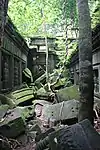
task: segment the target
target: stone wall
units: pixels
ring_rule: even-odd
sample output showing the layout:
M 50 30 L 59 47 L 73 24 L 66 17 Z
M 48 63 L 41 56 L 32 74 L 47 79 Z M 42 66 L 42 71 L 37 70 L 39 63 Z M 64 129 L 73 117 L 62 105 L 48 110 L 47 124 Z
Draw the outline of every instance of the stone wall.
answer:
M 4 35 L 3 46 L 0 51 L 0 92 L 3 93 L 13 89 L 15 87 L 20 85 L 22 81 L 22 69 L 24 69 L 27 64 L 27 58 L 28 50 L 29 50 L 26 44 L 26 43 L 19 33 L 17 32 L 15 27 L 11 21 L 10 19 L 9 19 L 5 27 Z
M 30 49 L 29 53 L 28 54 L 28 67 L 31 71 L 33 75 L 34 80 L 35 79 L 42 75 L 42 73 L 43 75 L 46 69 L 46 53 L 44 52 L 37 52 L 37 49 L 33 48 L 35 49 Z M 55 68 L 55 67 L 57 63 L 57 58 L 56 58 L 57 56 L 53 53 L 49 51 L 49 55 L 48 64 L 49 68 L 48 66 L 49 70 L 49 73 L 52 73 L 54 68 Z
M 92 62 L 93 66 L 94 80 L 94 88 L 96 92 L 100 92 L 100 25 L 99 25 L 93 30 L 92 35 L 92 44 L 93 42 L 92 48 L 93 46 L 92 55 Z M 78 51 L 71 59 L 70 66 L 69 64 L 70 73 L 74 80 L 74 84 L 79 84 L 79 58 Z

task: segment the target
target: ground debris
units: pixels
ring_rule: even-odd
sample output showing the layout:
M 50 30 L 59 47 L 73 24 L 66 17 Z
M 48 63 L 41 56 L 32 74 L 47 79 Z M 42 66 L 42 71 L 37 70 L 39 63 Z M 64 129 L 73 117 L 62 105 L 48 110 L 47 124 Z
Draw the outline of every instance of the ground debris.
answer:
M 2 136 L 1 134 L 0 136 L 0 150 L 14 150 L 21 145 L 16 139 L 7 138 Z
M 35 82 L 33 85 L 31 84 L 16 90 L 6 96 L 1 97 L 6 99 L 8 105 L 7 106 L 5 104 L 0 106 L 1 110 L 0 117 L 0 135 L 1 133 L 0 140 L 0 150 L 38 150 L 39 146 L 42 149 L 45 144 L 45 148 L 53 150 L 61 150 L 65 149 L 70 150 L 69 147 L 72 146 L 76 146 L 76 149 L 78 150 L 77 145 L 78 144 L 74 145 L 75 142 L 79 144 L 81 144 L 77 142 L 77 137 L 80 137 L 80 135 L 83 135 L 83 130 L 82 124 L 85 124 L 83 123 L 77 123 L 78 114 L 79 108 L 79 93 L 78 86 L 76 85 L 69 87 L 65 87 L 62 89 L 57 90 L 59 91 L 52 91 L 52 90 L 48 92 L 46 89 L 46 85 L 44 86 L 39 86 L 36 91 L 35 84 Z M 98 111 L 96 106 L 95 112 L 96 110 L 96 114 L 94 130 L 93 132 L 95 132 L 95 128 L 99 134 L 100 132 L 100 111 Z M 96 95 L 95 100 L 95 104 L 100 104 L 98 98 L 99 100 L 99 95 Z M 12 105 L 12 103 L 8 104 L 8 100 L 13 100 L 15 104 L 15 100 L 16 101 L 16 105 Z M 88 123 L 85 122 L 87 129 L 88 130 L 91 125 L 87 120 Z M 43 78 L 36 79 L 36 83 L 39 83 L 39 80 L 44 80 L 44 75 Z M 81 141 L 83 140 L 84 142 L 84 135 L 81 139 Z M 1 106 L 4 106 L 5 110 L 3 111 L 2 112 L 3 107 Z M 97 137 L 95 133 L 93 138 Z M 70 130 L 71 131 L 73 132 L 69 135 Z M 70 144 L 70 136 L 72 141 Z M 31 78 L 31 75 L 28 76 Z M 81 128 L 82 130 L 78 130 Z M 31 100 L 31 103 L 27 103 L 30 102 Z M 6 97 L 8 96 L 9 98 Z M 88 124 L 89 126 L 86 125 Z M 86 136 L 88 139 L 87 135 Z M 67 145 L 66 143 L 67 140 Z M 60 147 L 59 145 L 60 142 Z M 66 144 L 66 149 L 65 147 Z M 81 150 L 83 149 L 78 149 Z

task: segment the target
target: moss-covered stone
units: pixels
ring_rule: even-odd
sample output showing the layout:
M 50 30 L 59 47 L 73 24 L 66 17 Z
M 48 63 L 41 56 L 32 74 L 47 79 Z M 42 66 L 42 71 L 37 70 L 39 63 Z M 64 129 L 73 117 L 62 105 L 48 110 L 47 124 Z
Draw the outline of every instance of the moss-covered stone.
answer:
M 44 88 L 40 88 L 36 93 L 37 98 L 42 97 L 40 98 L 44 97 L 48 97 L 48 93 L 49 94 Z
M 77 85 L 75 85 L 61 89 L 57 92 L 57 95 L 59 102 L 64 101 L 70 100 L 73 99 L 79 100 L 80 96 L 79 92 L 78 87 Z
M 18 109 L 16 108 L 14 109 L 9 111 L 8 114 L 9 115 L 6 115 L 4 119 L 0 124 L 0 134 L 6 137 L 11 138 L 15 138 L 16 137 L 25 131 L 25 125 L 21 115 Z
M 17 107 L 18 110 L 21 115 L 22 119 L 23 117 L 24 123 L 25 121 L 30 115 L 34 114 L 34 110 L 35 112 L 34 107 L 35 106 L 25 106 L 23 107 Z
M 33 98 L 34 98 L 33 91 L 33 89 L 28 87 L 26 88 L 22 88 L 11 93 L 11 96 L 15 98 L 15 102 L 16 104 L 17 105 L 24 102 L 29 100 Z
M 59 79 L 59 80 L 55 86 L 55 88 L 59 87 L 60 86 L 64 86 L 66 82 L 66 78 L 63 78 Z

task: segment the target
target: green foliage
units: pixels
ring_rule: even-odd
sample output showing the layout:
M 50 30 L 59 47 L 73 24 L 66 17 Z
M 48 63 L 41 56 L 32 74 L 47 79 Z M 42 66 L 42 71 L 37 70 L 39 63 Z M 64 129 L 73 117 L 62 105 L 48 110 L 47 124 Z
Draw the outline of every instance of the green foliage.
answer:
M 67 0 L 69 1 L 64 0 L 60 0 L 61 2 L 62 11 L 62 15 L 67 24 L 71 24 L 70 23 L 72 24 L 73 22 L 74 26 L 78 26 L 78 18 L 76 6 L 76 0 Z
M 97 6 L 95 10 L 92 15 L 92 28 L 93 28 L 98 24 L 100 24 L 100 1 L 99 1 Z
M 44 35 L 43 23 L 44 24 L 45 22 L 48 36 L 55 36 L 59 33 L 60 36 L 64 36 L 60 38 L 59 38 L 57 42 L 58 47 L 56 52 L 59 56 L 60 60 L 60 64 L 64 64 L 64 62 L 66 58 L 66 54 L 65 50 L 66 48 L 66 44 L 64 40 L 65 38 L 63 32 L 65 32 L 64 30 L 66 23 L 69 25 L 71 24 L 71 28 L 73 27 L 77 28 L 78 26 L 78 18 L 76 4 L 76 0 L 67 0 L 69 1 L 63 0 L 10 0 L 9 3 L 9 8 L 8 13 L 10 17 L 16 26 L 19 32 L 25 37 L 29 37 L 37 35 Z M 94 28 L 98 22 L 99 24 L 100 22 L 100 0 L 89 0 L 90 11 L 92 24 L 92 28 Z M 69 62 L 72 56 L 77 50 L 77 41 L 76 43 L 74 42 L 70 44 L 69 45 L 69 40 L 68 42 L 68 52 L 67 63 Z
M 27 0 L 27 2 L 23 0 L 10 0 L 9 4 L 9 8 L 8 13 L 14 23 L 18 29 L 20 33 L 24 36 L 30 35 L 37 31 L 40 24 L 41 24 L 41 20 L 40 19 L 41 15 L 39 11 L 39 9 L 34 8 L 34 6 L 31 2 L 30 0 Z M 38 21 L 39 19 L 40 21 L 40 22 Z
M 74 28 L 76 26 L 78 26 L 78 19 L 76 5 L 76 1 L 74 0 L 67 0 L 69 1 L 61 0 L 10 0 L 9 3 L 9 8 L 8 13 L 14 23 L 18 29 L 21 34 L 26 37 L 28 36 L 39 35 L 43 35 L 43 22 L 47 23 L 46 24 L 47 30 L 49 35 L 55 35 L 55 33 L 59 32 L 64 29 L 62 29 L 60 31 L 60 27 L 64 25 L 66 20 L 68 24 L 74 24 Z M 98 0 L 89 0 L 90 10 L 91 15 L 92 19 L 92 27 L 95 27 L 96 23 L 100 23 L 100 1 Z
M 67 67 L 70 63 L 71 59 L 78 51 L 78 47 L 74 49 L 73 50 L 67 59 L 66 63 Z
M 62 32 L 63 28 L 61 27 L 64 25 L 64 21 L 67 18 L 68 23 L 73 21 L 75 25 L 77 22 L 77 16 L 76 5 L 76 1 L 70 0 L 66 3 L 65 4 L 64 0 L 26 0 L 10 0 L 9 2 L 9 6 L 8 13 L 14 23 L 18 29 L 21 34 L 26 37 L 36 35 L 43 35 L 43 24 L 45 21 L 46 25 L 47 31 L 49 35 L 53 35 L 53 36 L 58 32 Z M 62 7 L 63 5 L 63 9 Z
M 100 1 L 98 0 L 89 0 L 90 12 L 91 18 L 91 22 L 92 28 L 96 28 L 94 27 L 98 24 L 100 24 Z
M 56 54 L 59 56 L 60 63 L 63 63 L 64 57 L 66 53 L 65 50 L 65 42 L 63 38 L 58 38 L 56 42 L 57 46 Z
M 10 0 L 9 4 L 9 8 L 8 13 L 14 23 L 18 29 L 21 34 L 26 37 L 28 36 L 32 36 L 36 34 L 43 34 L 43 22 L 46 22 L 47 26 L 49 25 L 54 26 L 56 26 L 56 22 L 60 19 L 58 17 L 60 13 L 60 10 L 58 4 L 59 4 L 57 0 L 33 0 L 35 1 L 29 0 Z M 49 30 L 50 26 L 48 29 Z

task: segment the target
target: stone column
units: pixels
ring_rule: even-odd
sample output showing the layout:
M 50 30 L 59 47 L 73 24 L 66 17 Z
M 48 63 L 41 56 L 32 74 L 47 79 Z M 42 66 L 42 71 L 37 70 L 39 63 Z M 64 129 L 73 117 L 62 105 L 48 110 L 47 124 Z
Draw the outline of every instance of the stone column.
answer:
M 0 51 L 0 92 L 1 90 L 1 67 L 2 69 L 1 64 L 1 48 Z
M 22 83 L 22 60 L 20 60 L 20 65 L 19 63 L 20 70 L 19 68 L 20 80 L 20 86 Z
M 99 93 L 100 91 L 100 64 L 98 67 L 98 74 L 99 86 Z
M 9 83 L 11 88 L 13 89 L 14 85 L 14 56 L 12 54 L 10 57 L 10 77 L 9 81 L 11 81 Z

